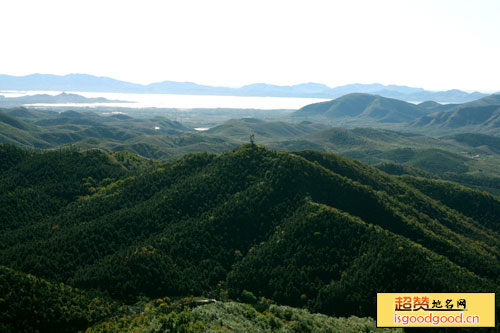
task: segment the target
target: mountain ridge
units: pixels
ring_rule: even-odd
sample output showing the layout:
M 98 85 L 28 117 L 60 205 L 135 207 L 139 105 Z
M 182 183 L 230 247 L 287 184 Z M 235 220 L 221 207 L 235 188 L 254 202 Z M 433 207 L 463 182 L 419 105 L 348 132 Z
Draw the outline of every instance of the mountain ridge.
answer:
M 103 97 L 91 98 L 72 93 L 67 93 L 63 92 L 57 95 L 41 94 L 30 95 L 15 97 L 11 97 L 5 96 L 0 94 L 0 107 L 12 107 L 21 106 L 27 104 L 45 104 L 74 103 L 78 104 L 83 103 L 129 103 L 131 102 L 120 100 L 111 100 Z
M 455 105 L 451 107 L 445 105 L 431 108 L 434 112 L 415 120 L 409 124 L 409 128 L 436 128 L 451 129 L 460 128 L 483 129 L 489 131 L 498 131 L 500 128 L 500 94 L 493 94 L 471 102 Z
M 393 85 L 383 85 L 379 83 L 371 84 L 351 84 L 335 87 L 329 87 L 323 84 L 310 82 L 288 86 L 284 86 L 261 83 L 255 83 L 236 88 L 202 85 L 191 82 L 161 81 L 146 85 L 86 74 L 69 74 L 64 76 L 49 74 L 32 74 L 24 76 L 15 76 L 0 74 L 0 89 L 9 90 L 42 90 L 97 92 L 151 93 L 192 94 L 207 95 L 282 97 L 336 98 L 349 93 L 359 92 L 377 94 L 390 98 L 404 99 L 410 101 L 419 101 L 434 100 L 438 102 L 468 102 L 486 96 L 487 94 L 476 92 L 470 93 L 458 90 L 440 91 L 429 91 L 421 88 Z
M 458 104 L 440 104 L 434 101 L 427 101 L 417 104 L 373 94 L 361 93 L 351 93 L 329 101 L 309 104 L 292 113 L 291 117 L 296 119 L 317 120 L 347 127 L 359 127 L 368 124 L 375 127 L 387 124 L 403 126 L 410 130 L 443 129 L 448 131 L 459 130 L 465 130 L 469 132 L 475 130 L 482 130 L 488 133 L 498 133 L 500 128 L 500 94 L 492 94 L 470 102 Z
M 380 122 L 402 123 L 412 121 L 431 112 L 417 105 L 396 99 L 383 97 L 375 94 L 359 93 L 351 93 L 330 101 L 323 102 L 306 105 L 291 115 L 294 117 L 303 117 L 320 116 L 324 118 L 331 119 L 353 118 L 360 119 L 368 119 Z

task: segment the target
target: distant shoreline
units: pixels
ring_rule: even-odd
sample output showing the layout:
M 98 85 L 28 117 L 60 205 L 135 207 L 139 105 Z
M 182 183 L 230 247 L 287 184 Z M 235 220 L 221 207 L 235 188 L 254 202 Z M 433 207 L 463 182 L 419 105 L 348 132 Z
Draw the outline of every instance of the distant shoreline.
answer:
M 145 85 L 118 80 L 106 77 L 100 77 L 84 74 L 71 74 L 62 76 L 46 74 L 35 74 L 23 76 L 0 75 L 0 90 L 35 91 L 64 91 L 139 94 L 164 94 L 210 96 L 253 97 L 298 98 L 334 99 L 350 93 L 367 93 L 400 100 L 421 102 L 428 101 L 462 103 L 472 101 L 489 95 L 488 93 L 476 92 L 468 92 L 456 89 L 444 91 L 433 91 L 412 87 L 396 85 L 384 85 L 379 83 L 367 84 L 351 84 L 334 87 L 312 82 L 286 86 L 275 85 L 263 83 L 255 83 L 236 88 L 232 87 L 222 87 L 202 85 L 191 82 L 164 81 Z

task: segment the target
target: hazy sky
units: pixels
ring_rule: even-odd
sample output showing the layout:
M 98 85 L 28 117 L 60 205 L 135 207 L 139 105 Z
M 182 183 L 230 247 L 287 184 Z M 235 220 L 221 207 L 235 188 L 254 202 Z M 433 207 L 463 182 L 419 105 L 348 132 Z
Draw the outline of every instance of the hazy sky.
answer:
M 500 90 L 500 0 L 437 0 L 297 1 L 254 0 L 196 1 L 99 0 L 29 1 L 2 1 L 0 8 L 0 73 L 15 75 L 38 73 L 62 74 L 85 73 L 141 83 L 148 83 L 166 80 L 184 81 L 223 86 L 237 86 L 258 82 L 287 85 L 305 82 L 318 82 L 333 86 L 351 83 L 375 83 L 408 85 L 431 89 Z

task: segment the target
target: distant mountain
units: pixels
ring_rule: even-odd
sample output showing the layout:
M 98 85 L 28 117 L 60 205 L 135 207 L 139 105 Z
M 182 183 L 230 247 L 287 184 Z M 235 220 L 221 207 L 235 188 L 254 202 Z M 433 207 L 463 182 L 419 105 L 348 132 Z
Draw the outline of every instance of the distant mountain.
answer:
M 441 135 L 459 132 L 473 132 L 478 130 L 491 134 L 500 133 L 500 94 L 492 94 L 471 102 L 458 104 L 441 104 L 434 101 L 428 101 L 417 104 L 409 103 L 396 99 L 392 99 L 376 95 L 360 93 L 352 93 L 330 101 L 310 104 L 303 107 L 292 114 L 292 118 L 326 122 L 338 126 L 342 126 L 350 128 L 359 127 L 387 127 L 387 124 L 397 124 L 413 131 L 431 129 L 434 134 Z
M 121 81 L 105 77 L 100 77 L 84 74 L 70 74 L 62 76 L 49 74 L 33 74 L 25 76 L 0 75 L 0 89 L 9 90 L 23 90 L 68 91 L 120 92 L 131 92 L 136 89 L 140 89 L 142 85 Z
M 458 108 L 471 107 L 481 106 L 500 105 L 500 93 L 495 93 L 497 94 L 493 94 L 483 97 L 483 98 L 459 105 L 457 105 Z
M 434 101 L 424 101 L 426 102 L 419 103 L 418 106 L 430 112 L 443 111 L 449 110 L 456 107 L 459 104 L 441 104 Z
M 411 87 L 394 85 L 390 85 L 386 86 L 378 83 L 372 84 L 361 84 L 358 83 L 354 84 L 350 84 L 333 88 L 330 89 L 340 96 L 351 93 L 365 93 L 378 94 L 385 91 L 389 93 L 410 94 L 416 93 L 425 92 L 425 90 L 421 88 L 415 88 Z
M 427 110 L 416 105 L 399 100 L 386 98 L 381 96 L 361 93 L 353 93 L 341 97 L 331 101 L 312 104 L 306 106 L 300 109 L 293 114 L 294 117 L 319 117 L 331 119 L 354 118 L 360 120 L 366 119 L 381 122 L 399 123 L 406 122 L 416 119 L 429 113 Z
M 247 85 L 237 89 L 236 93 L 243 95 L 250 95 L 261 96 L 263 93 L 269 96 L 286 97 L 291 97 L 295 96 L 300 97 L 321 97 L 329 95 L 331 88 L 325 85 L 316 83 L 307 83 L 289 86 L 283 86 L 273 85 L 262 83 L 257 83 L 255 84 Z
M 69 94 L 64 92 L 57 95 L 40 94 L 23 96 L 19 97 L 7 97 L 0 95 L 0 107 L 12 107 L 19 106 L 27 104 L 34 104 L 38 103 L 49 104 L 76 103 L 127 103 L 127 101 L 115 100 L 110 100 L 102 97 L 94 98 L 88 98 L 80 95 L 74 94 Z
M 409 127 L 439 128 L 448 129 L 467 128 L 480 129 L 488 131 L 496 131 L 500 130 L 500 94 L 494 94 L 475 101 L 454 106 L 443 109 L 440 107 L 437 108 L 438 111 L 424 116 L 411 123 Z
M 0 90 L 38 90 L 61 91 L 104 92 L 145 93 L 158 93 L 181 94 L 243 96 L 331 98 L 337 98 L 348 93 L 369 93 L 391 98 L 395 98 L 414 102 L 431 100 L 439 102 L 456 102 L 461 103 L 471 101 L 487 95 L 477 92 L 472 93 L 456 90 L 434 92 L 406 86 L 374 84 L 352 84 L 331 88 L 323 84 L 315 83 L 305 83 L 288 86 L 283 86 L 260 83 L 251 84 L 239 88 L 219 87 L 210 86 L 187 82 L 166 81 L 145 85 L 127 82 L 105 77 L 100 77 L 84 74 L 71 74 L 63 76 L 44 74 L 33 74 L 25 76 L 18 76 L 0 75 Z
M 426 127 L 453 128 L 465 127 L 469 126 L 493 128 L 500 128 L 500 106 L 484 106 L 480 107 L 471 107 L 461 108 L 449 111 L 435 113 L 421 118 L 412 123 L 411 126 L 418 127 Z
M 488 95 L 483 93 L 477 92 L 469 93 L 459 90 L 453 90 L 433 92 L 424 90 L 415 92 L 405 93 L 393 90 L 384 89 L 379 91 L 373 92 L 379 95 L 391 98 L 401 99 L 414 102 L 431 100 L 433 101 L 450 103 L 451 102 L 456 102 L 461 103 L 471 101 L 487 96 Z

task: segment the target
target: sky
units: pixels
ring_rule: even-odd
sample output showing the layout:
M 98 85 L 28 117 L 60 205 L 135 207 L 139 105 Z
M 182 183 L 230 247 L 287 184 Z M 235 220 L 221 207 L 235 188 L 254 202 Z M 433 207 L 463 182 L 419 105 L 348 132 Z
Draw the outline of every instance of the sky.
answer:
M 260 0 L 190 0 L 168 1 L 88 0 L 38 1 L 3 1 L 0 7 L 0 74 L 23 75 L 35 73 L 56 74 L 83 73 L 145 84 L 167 80 L 195 82 L 201 84 L 235 87 L 257 82 L 284 85 L 312 82 L 322 83 L 331 87 L 353 83 L 375 83 L 404 85 L 435 90 L 454 89 L 488 91 L 500 91 L 500 0 L 358 0 L 334 1 L 306 0 L 302 1 Z

